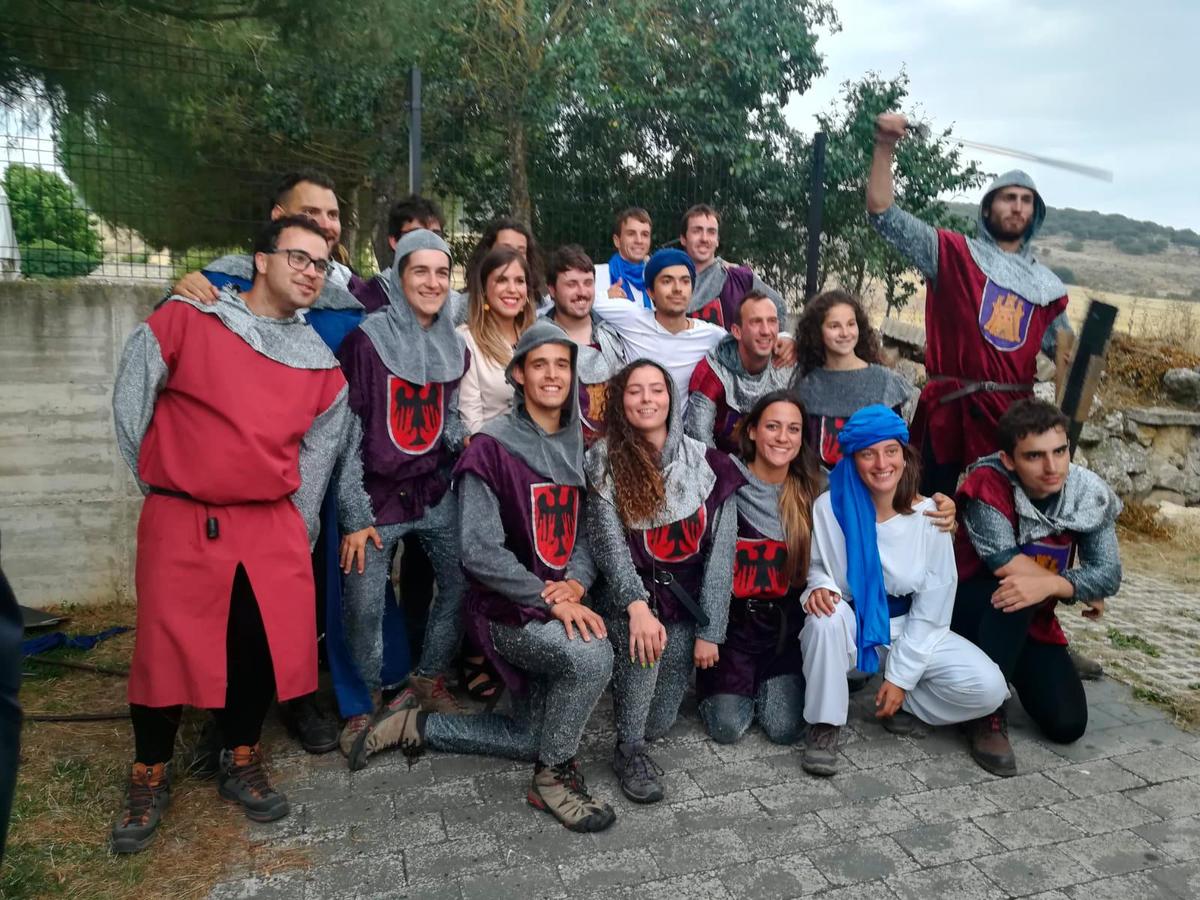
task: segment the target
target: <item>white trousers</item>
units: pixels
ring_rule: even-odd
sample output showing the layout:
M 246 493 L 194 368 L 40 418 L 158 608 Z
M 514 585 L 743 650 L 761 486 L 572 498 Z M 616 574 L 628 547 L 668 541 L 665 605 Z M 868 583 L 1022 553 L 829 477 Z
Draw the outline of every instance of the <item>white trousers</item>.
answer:
M 995 711 L 1009 696 L 1007 685 L 999 668 L 976 646 L 955 633 L 948 631 L 933 649 L 924 673 L 918 684 L 906 693 L 903 708 L 926 723 L 935 726 L 954 724 L 975 719 Z M 840 726 L 846 724 L 849 698 L 847 675 L 856 665 L 856 618 L 853 610 L 846 602 L 838 602 L 832 616 L 807 615 L 800 635 L 805 683 L 804 719 L 810 724 L 822 723 Z M 903 633 L 906 617 L 891 618 L 891 636 L 894 641 Z M 880 671 L 886 672 L 887 648 L 879 647 Z

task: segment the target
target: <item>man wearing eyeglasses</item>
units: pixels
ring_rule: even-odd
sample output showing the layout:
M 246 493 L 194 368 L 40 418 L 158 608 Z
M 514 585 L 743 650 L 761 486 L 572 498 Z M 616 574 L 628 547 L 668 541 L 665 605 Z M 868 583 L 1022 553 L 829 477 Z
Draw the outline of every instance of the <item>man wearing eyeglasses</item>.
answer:
M 182 705 L 213 709 L 221 734 L 219 794 L 241 805 L 248 818 L 267 823 L 288 815 L 288 801 L 270 785 L 259 744 L 264 716 L 275 693 L 283 701 L 313 693 L 317 680 L 314 582 L 309 554 L 318 532 L 321 500 L 345 438 L 349 417 L 346 381 L 333 354 L 298 314 L 316 302 L 330 269 L 325 233 L 308 217 L 280 217 L 264 230 L 253 247 L 254 281 L 247 292 L 223 287 L 215 304 L 203 304 L 174 295 L 135 330 L 126 343 L 115 383 L 113 405 L 118 447 L 146 496 L 139 521 L 136 564 L 137 630 L 128 690 L 136 748 L 125 809 L 111 831 L 114 852 L 133 853 L 149 845 L 169 800 L 173 749 Z

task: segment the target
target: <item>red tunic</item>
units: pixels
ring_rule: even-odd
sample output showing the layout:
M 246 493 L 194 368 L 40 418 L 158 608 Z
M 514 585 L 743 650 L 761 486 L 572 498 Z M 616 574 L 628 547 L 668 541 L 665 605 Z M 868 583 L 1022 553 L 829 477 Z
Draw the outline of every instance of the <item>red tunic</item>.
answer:
M 919 442 L 929 435 L 935 460 L 942 464 L 958 463 L 965 466 L 999 448 L 995 424 L 1009 405 L 1031 393 L 982 391 L 945 403 L 939 399 L 966 386 L 958 380 L 935 380 L 934 376 L 1014 384 L 1033 384 L 1036 376 L 1037 357 L 1045 331 L 1067 306 L 1066 295 L 1043 307 L 1036 306 L 1014 291 L 991 281 L 974 262 L 963 234 L 938 229 L 938 272 L 936 280 L 928 285 L 925 311 L 926 345 L 925 365 L 930 379 L 922 391 L 913 422 L 914 440 Z
M 139 521 L 136 572 L 137 632 L 128 690 L 130 702 L 155 707 L 183 704 L 214 709 L 226 703 L 226 637 L 231 587 L 238 563 L 244 566 L 254 589 L 271 651 L 279 699 L 285 700 L 316 689 L 315 597 L 306 525 L 290 497 L 300 485 L 299 444 L 317 416 L 331 406 L 346 383 L 339 369 L 295 369 L 259 354 L 215 317 L 183 303 L 167 303 L 148 318 L 168 373 L 138 455 L 138 475 L 149 485 L 190 495 L 195 501 L 153 494 L 146 498 Z M 211 516 L 218 521 L 219 537 L 207 538 L 206 521 Z

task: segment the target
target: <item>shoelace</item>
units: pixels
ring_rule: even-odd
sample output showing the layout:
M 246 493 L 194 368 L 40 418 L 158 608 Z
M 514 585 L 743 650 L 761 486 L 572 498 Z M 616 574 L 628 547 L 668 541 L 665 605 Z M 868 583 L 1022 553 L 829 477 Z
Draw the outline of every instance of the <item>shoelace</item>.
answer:
M 988 726 L 990 731 L 994 733 L 1000 733 L 1007 737 L 1008 731 L 1007 721 L 1004 717 L 997 715 L 991 715 L 988 720 Z
M 627 758 L 622 774 L 627 774 L 632 765 L 635 769 L 635 773 L 640 780 L 650 780 L 657 776 L 662 776 L 664 772 L 649 756 L 644 750 L 639 750 Z
M 587 789 L 581 770 L 570 761 L 551 767 L 556 778 L 566 785 L 569 789 L 578 794 L 587 802 L 591 802 L 592 799 Z
M 155 791 L 148 778 L 144 781 L 137 780 L 131 781 L 129 793 L 129 807 L 122 823 L 127 825 L 135 821 L 145 824 L 155 799 Z
M 459 708 L 457 700 L 449 690 L 446 685 L 445 676 L 439 676 L 433 681 L 432 696 L 440 700 L 448 700 L 454 707 Z
M 272 792 L 261 758 L 257 752 L 253 752 L 248 763 L 244 765 L 231 765 L 230 770 L 231 775 L 243 781 L 257 797 L 262 797 Z
M 832 728 L 824 728 L 816 731 L 813 737 L 813 746 L 818 749 L 825 750 L 832 750 L 836 749 L 836 738 L 837 732 Z

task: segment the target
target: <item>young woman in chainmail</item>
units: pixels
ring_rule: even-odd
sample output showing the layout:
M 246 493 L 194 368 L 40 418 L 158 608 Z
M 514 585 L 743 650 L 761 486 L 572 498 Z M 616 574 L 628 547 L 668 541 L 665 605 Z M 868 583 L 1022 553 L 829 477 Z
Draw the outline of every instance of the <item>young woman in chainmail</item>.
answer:
M 728 456 L 684 435 L 672 378 L 661 365 L 641 358 L 612 377 L 606 393 L 606 436 L 589 450 L 585 466 L 590 490 L 586 519 L 594 558 L 605 584 L 595 601 L 605 620 L 615 653 L 613 691 L 617 736 L 613 765 L 624 793 L 634 802 L 651 803 L 662 799 L 661 770 L 647 753 L 646 742 L 664 735 L 676 719 L 694 665 L 705 670 L 716 663 L 726 634 L 737 527 L 735 492 L 746 481 Z

